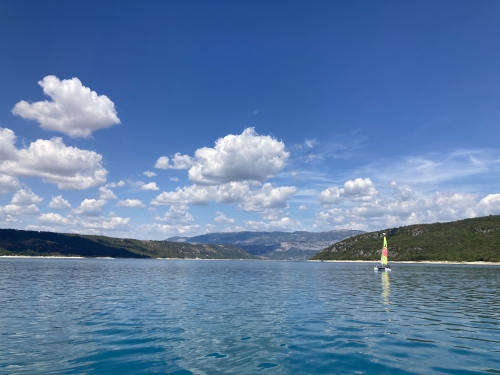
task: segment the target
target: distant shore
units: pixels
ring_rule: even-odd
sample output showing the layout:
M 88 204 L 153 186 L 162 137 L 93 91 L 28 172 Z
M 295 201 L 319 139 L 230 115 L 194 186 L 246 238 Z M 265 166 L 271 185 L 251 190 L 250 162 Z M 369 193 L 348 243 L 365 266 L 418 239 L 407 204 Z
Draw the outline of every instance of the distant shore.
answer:
M 392 261 L 391 264 L 438 264 L 461 265 L 500 265 L 500 262 L 486 262 L 482 261 L 472 262 L 448 261 Z M 307 260 L 313 262 L 326 262 L 347 263 L 366 263 L 379 264 L 379 261 L 355 260 Z
M 486 262 L 482 261 L 474 262 L 444 261 L 394 261 L 390 264 L 421 264 L 466 265 L 500 265 L 500 262 Z M 0 258 L 22 258 L 45 259 L 118 259 L 111 257 L 92 257 L 70 256 L 36 256 L 14 255 L 0 255 Z M 305 260 L 309 262 L 322 262 L 345 263 L 366 263 L 377 264 L 381 262 L 377 261 L 356 260 Z M 142 258 L 144 259 L 167 260 L 260 260 L 258 259 L 218 259 L 184 258 Z M 120 259 L 139 259 L 137 258 L 117 258 Z M 270 261 L 266 259 L 260 259 L 263 261 Z M 270 260 L 273 261 L 281 261 L 279 260 Z

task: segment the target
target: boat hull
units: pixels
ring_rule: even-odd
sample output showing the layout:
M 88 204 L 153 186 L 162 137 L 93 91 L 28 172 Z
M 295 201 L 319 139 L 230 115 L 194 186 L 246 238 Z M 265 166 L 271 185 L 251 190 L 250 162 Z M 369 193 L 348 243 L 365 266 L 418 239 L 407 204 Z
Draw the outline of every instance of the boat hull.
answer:
M 391 270 L 391 268 L 389 267 L 385 267 L 375 266 L 374 269 L 374 271 L 383 272 L 390 272 Z

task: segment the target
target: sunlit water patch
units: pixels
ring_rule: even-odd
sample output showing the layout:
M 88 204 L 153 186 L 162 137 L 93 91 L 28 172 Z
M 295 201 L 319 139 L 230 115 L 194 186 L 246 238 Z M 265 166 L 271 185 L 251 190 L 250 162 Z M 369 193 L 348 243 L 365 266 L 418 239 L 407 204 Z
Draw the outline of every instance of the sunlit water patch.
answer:
M 373 272 L 373 265 L 361 263 L 234 261 L 97 260 L 92 259 L 0 259 L 0 373 L 11 374 L 159 374 L 247 374 L 256 373 L 281 374 L 424 374 L 500 374 L 500 267 L 484 266 L 418 265 L 394 264 L 391 274 Z

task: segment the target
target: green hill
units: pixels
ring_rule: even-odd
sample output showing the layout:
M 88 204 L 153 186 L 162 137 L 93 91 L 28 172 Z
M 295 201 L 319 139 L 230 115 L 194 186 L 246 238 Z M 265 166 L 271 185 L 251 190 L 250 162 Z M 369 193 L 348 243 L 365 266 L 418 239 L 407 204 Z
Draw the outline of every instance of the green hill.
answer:
M 168 258 L 233 259 L 256 259 L 256 257 L 235 246 L 215 244 L 213 245 L 181 243 L 164 241 L 146 241 L 131 239 L 124 239 L 101 236 L 29 231 L 9 229 L 0 229 L 0 255 L 52 256 L 112 257 L 117 258 Z
M 355 236 L 331 245 L 313 256 L 310 260 L 379 260 L 383 241 L 382 233 L 386 232 L 387 236 L 389 255 L 389 261 L 475 261 L 500 262 L 500 215 L 491 216 L 444 223 L 423 224 L 387 229 Z

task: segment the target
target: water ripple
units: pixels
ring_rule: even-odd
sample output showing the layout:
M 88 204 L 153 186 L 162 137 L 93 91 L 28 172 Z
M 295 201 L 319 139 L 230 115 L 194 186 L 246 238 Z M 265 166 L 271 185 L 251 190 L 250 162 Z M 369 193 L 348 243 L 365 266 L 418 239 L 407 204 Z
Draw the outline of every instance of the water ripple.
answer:
M 500 297 L 498 293 L 500 267 L 481 266 L 395 265 L 392 274 L 378 274 L 367 264 L 243 261 L 189 261 L 58 259 L 0 259 L 0 372 L 7 374 L 150 374 L 238 374 L 258 372 L 273 374 L 330 374 L 334 373 L 379 374 L 471 374 L 500 373 Z

